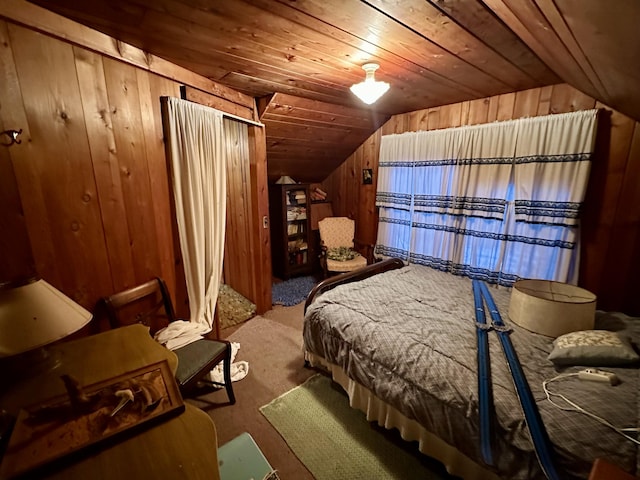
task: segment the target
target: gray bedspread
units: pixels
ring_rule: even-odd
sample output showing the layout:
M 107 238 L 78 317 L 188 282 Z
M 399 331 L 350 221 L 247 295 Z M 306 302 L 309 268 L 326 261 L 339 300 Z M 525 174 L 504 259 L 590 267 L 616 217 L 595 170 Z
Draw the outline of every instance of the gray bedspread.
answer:
M 482 465 L 479 448 L 476 337 L 471 280 L 417 265 L 411 266 L 377 275 L 362 281 L 337 287 L 321 295 L 306 311 L 303 334 L 305 349 L 343 368 L 349 377 L 371 390 L 377 397 L 399 409 L 402 413 Z M 523 329 L 508 320 L 510 289 L 490 287 L 491 291 L 505 322 L 514 329 L 511 338 L 553 444 L 558 467 L 563 478 L 587 478 L 594 458 L 603 457 L 634 474 L 638 471 L 638 446 L 612 430 L 579 413 L 561 411 L 547 401 L 542 386 L 543 380 L 555 377 L 559 372 L 546 357 L 552 349 L 552 339 Z M 490 356 L 497 423 L 496 470 L 501 477 L 519 479 L 544 478 L 540 470 L 499 341 L 495 333 L 490 333 Z M 575 377 L 554 381 L 549 387 L 617 426 L 639 427 L 639 377 L 637 368 L 605 368 L 616 373 L 623 382 L 619 385 L 582 381 Z M 636 345 L 640 343 L 640 321 L 621 314 L 597 312 L 596 328 L 627 331 Z M 568 367 L 562 372 L 575 372 L 585 367 Z

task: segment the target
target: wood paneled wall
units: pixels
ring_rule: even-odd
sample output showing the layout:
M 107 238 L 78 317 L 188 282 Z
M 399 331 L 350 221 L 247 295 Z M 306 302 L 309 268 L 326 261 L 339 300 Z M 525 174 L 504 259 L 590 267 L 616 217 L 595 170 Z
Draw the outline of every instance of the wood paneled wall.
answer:
M 375 244 L 378 220 L 375 196 L 379 150 L 381 135 L 410 131 L 438 129 L 595 108 L 601 109 L 595 154 L 584 206 L 581 258 L 580 285 L 598 295 L 598 308 L 640 315 L 640 297 L 637 292 L 635 275 L 640 267 L 640 148 L 640 127 L 639 123 L 565 84 L 560 84 L 428 109 L 395 116 L 360 146 L 356 152 L 323 182 L 336 215 L 350 216 L 356 220 L 356 237 Z M 362 168 L 372 168 L 374 172 L 374 185 L 362 185 Z
M 13 251 L 25 258 L 24 242 L 27 237 L 36 271 L 45 279 L 91 311 L 100 297 L 142 282 L 157 275 L 164 277 L 172 293 L 179 313 L 186 313 L 187 302 L 179 248 L 174 238 L 168 170 L 164 149 L 160 104 L 160 96 L 180 97 L 180 85 L 187 82 L 199 88 L 208 88 L 213 83 L 185 70 L 159 62 L 165 74 L 154 73 L 154 68 L 140 68 L 135 61 L 122 61 L 107 53 L 99 53 L 8 21 L 0 20 L 0 129 L 22 129 L 21 144 L 1 148 L 0 161 L 8 163 L 1 168 L 0 185 L 3 200 L 0 225 L 26 225 L 26 235 L 4 236 L 1 265 L 8 265 Z M 264 254 L 253 247 L 264 240 L 254 238 L 257 210 L 253 203 L 256 196 L 230 197 L 230 202 L 248 202 L 238 207 L 246 216 L 237 235 L 238 256 L 225 258 L 226 265 L 244 273 L 242 293 L 265 310 L 271 307 L 271 274 L 262 274 L 264 278 L 254 278 L 254 269 L 246 267 L 249 251 L 257 264 L 270 263 L 269 248 Z M 249 144 L 249 154 L 262 153 L 260 158 L 244 158 L 246 176 L 230 176 L 249 192 L 267 187 L 265 147 Z M 219 99 L 218 108 L 235 104 L 234 115 L 244 108 L 253 117 L 253 99 L 221 87 L 209 88 Z M 76 30 L 58 33 L 64 38 L 85 39 L 95 49 L 97 39 L 106 36 L 75 24 Z M 264 165 L 259 176 L 249 176 L 256 163 Z M 118 43 L 105 41 L 98 51 L 107 50 Z M 38 30 L 44 25 L 53 25 L 48 19 L 38 18 Z M 250 143 L 257 138 L 264 144 L 264 136 L 250 135 Z M 119 50 L 132 54 L 122 43 Z
M 233 286 L 234 290 L 246 297 L 252 297 L 252 277 L 246 273 L 252 271 L 251 244 L 251 194 L 248 190 L 249 182 L 249 152 L 247 126 L 236 121 L 225 119 L 224 124 L 228 140 L 233 135 L 232 142 L 227 143 L 227 206 L 225 248 L 225 257 L 229 259 L 224 265 L 224 283 Z

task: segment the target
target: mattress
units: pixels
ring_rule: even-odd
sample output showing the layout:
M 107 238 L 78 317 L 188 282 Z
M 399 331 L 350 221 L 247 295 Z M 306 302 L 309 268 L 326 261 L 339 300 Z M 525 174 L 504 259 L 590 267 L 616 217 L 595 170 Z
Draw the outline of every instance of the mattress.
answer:
M 339 286 L 319 296 L 307 309 L 303 329 L 304 347 L 307 352 L 342 370 L 347 377 L 479 465 L 483 465 L 479 448 L 476 336 L 471 280 L 418 265 L 411 265 L 401 269 L 382 273 L 358 282 Z M 491 291 L 504 320 L 513 330 L 511 337 L 555 451 L 556 464 L 563 478 L 587 478 L 594 458 L 602 457 L 632 473 L 638 469 L 638 446 L 612 430 L 581 414 L 559 410 L 548 402 L 542 387 L 542 381 L 557 376 L 559 372 L 547 358 L 552 346 L 552 338 L 530 332 L 508 321 L 509 288 L 491 286 Z M 492 333 L 490 337 L 490 352 L 497 438 L 495 449 L 496 467 L 488 469 L 507 479 L 544 478 L 538 463 L 498 338 Z M 606 368 L 617 374 L 623 382 L 616 386 L 567 378 L 553 383 L 553 388 L 616 426 L 638 427 L 638 370 L 634 368 Z M 622 330 L 640 344 L 640 322 L 621 314 L 597 312 L 596 328 Z M 568 367 L 563 372 L 579 371 L 581 367 Z

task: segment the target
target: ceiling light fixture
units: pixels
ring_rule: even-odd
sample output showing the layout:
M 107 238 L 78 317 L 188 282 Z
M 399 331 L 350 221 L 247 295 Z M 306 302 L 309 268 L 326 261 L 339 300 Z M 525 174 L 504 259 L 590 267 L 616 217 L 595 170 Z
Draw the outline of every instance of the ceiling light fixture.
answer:
M 377 101 L 390 87 L 388 83 L 380 81 L 376 81 L 374 77 L 374 73 L 379 67 L 379 65 L 375 63 L 367 63 L 362 66 L 366 73 L 366 76 L 364 81 L 360 83 L 352 85 L 350 89 L 357 97 L 365 103 L 370 105 Z

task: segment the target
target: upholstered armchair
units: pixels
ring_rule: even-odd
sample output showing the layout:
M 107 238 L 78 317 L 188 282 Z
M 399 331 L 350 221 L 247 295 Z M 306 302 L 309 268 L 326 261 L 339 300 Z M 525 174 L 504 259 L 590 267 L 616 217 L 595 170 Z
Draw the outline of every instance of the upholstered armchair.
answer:
M 355 239 L 355 221 L 346 217 L 327 217 L 318 222 L 321 247 L 321 254 L 320 261 L 326 279 L 330 272 L 335 273 L 349 272 L 373 263 L 373 246 Z

